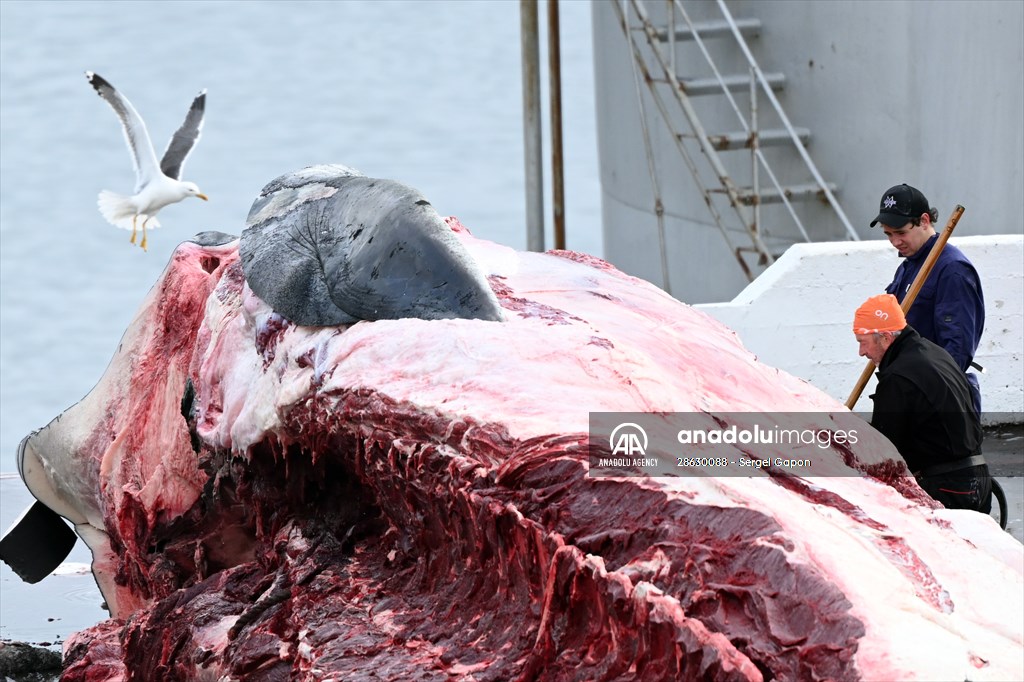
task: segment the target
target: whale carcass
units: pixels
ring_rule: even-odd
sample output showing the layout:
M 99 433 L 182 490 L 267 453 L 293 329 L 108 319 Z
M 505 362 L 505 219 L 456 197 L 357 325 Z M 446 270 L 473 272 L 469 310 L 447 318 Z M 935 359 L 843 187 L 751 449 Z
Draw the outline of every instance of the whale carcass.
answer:
M 523 253 L 475 238 L 452 218 L 443 222 L 466 257 L 501 309 L 487 314 L 363 317 L 332 326 L 299 326 L 254 293 L 274 271 L 261 272 L 251 287 L 234 238 L 206 235 L 180 245 L 139 311 L 95 391 L 22 445 L 23 473 L 35 495 L 72 521 L 94 552 L 94 570 L 112 616 L 66 643 L 64 679 L 696 680 L 1021 679 L 1024 638 L 1024 556 L 1019 545 L 984 515 L 940 509 L 910 479 L 895 450 L 837 402 L 800 380 L 758 362 L 723 325 L 600 260 L 571 252 Z M 656 453 L 655 471 L 599 470 L 589 433 L 591 413 L 692 414 L 724 427 L 764 410 L 788 415 L 789 425 L 823 432 L 859 427 L 861 438 L 824 449 L 833 476 L 791 476 L 771 466 L 707 475 L 676 469 L 675 453 Z M 315 193 L 275 212 L 319 211 Z M 322 169 L 308 182 L 325 184 Z

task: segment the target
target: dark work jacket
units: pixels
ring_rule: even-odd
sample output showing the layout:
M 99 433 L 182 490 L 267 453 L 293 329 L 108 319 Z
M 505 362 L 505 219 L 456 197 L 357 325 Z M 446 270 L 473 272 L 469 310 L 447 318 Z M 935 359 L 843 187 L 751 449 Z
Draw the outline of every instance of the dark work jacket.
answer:
M 878 384 L 873 398 L 874 405 L 871 423 L 896 446 L 913 473 L 926 467 L 981 454 L 983 432 L 978 414 L 973 407 L 970 388 L 965 375 L 946 350 L 923 338 L 909 324 L 894 341 L 882 358 L 877 372 Z
M 907 321 L 920 335 L 944 348 L 952 356 L 962 371 L 967 372 L 977 350 L 984 326 L 985 316 L 983 294 L 979 277 L 973 265 L 957 247 L 947 243 L 906 316 Z M 898 268 L 886 292 L 895 295 L 901 303 L 938 238 L 935 234 L 913 255 L 905 259 Z

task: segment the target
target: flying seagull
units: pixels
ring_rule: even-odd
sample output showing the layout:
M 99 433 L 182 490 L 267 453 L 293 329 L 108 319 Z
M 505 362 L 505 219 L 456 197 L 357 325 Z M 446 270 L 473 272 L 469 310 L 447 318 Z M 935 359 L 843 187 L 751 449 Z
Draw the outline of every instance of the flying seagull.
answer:
M 199 137 L 203 123 L 206 89 L 202 90 L 194 99 L 183 123 L 174 134 L 159 164 L 145 124 L 132 104 L 108 82 L 97 74 L 87 71 L 86 78 L 99 95 L 114 109 L 121 121 L 136 173 L 136 184 L 133 196 L 124 196 L 105 190 L 100 192 L 98 200 L 99 210 L 107 221 L 116 226 L 132 230 L 131 243 L 135 245 L 138 227 L 137 220 L 142 217 L 142 238 L 139 245 L 144 251 L 147 247 L 146 224 L 153 228 L 161 226 L 155 215 L 161 208 L 190 196 L 208 200 L 194 183 L 180 180 L 184 163 Z

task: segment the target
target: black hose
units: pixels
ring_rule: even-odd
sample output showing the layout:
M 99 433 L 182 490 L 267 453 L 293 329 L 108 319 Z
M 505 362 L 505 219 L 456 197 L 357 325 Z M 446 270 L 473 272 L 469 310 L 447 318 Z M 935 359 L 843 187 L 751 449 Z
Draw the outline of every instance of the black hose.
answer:
M 1007 525 L 1008 515 L 1008 506 L 1006 496 L 1001 486 L 995 478 L 991 478 L 992 488 L 992 494 L 998 504 L 999 510 L 999 524 L 1001 529 L 1005 530 Z

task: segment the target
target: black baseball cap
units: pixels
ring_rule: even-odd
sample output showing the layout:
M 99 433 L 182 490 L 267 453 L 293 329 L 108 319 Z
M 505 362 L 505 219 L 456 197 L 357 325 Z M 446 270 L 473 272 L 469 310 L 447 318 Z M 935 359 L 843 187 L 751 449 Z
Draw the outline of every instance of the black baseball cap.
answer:
M 870 224 L 871 228 L 880 222 L 887 227 L 898 228 L 930 211 L 930 206 L 925 196 L 917 189 L 904 183 L 890 188 L 884 193 L 881 199 L 878 216 Z

